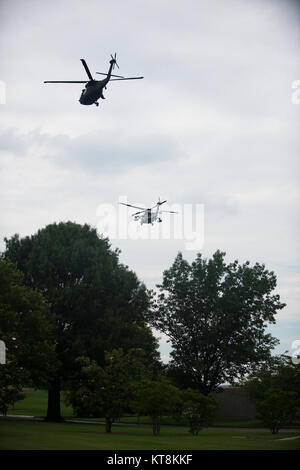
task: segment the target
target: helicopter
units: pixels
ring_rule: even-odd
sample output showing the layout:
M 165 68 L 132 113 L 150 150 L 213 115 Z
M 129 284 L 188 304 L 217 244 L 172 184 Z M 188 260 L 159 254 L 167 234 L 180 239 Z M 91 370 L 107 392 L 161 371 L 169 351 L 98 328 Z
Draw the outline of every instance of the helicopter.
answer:
M 161 202 L 159 197 L 159 200 L 153 207 L 149 208 L 144 208 L 120 202 L 118 203 L 129 207 L 140 209 L 141 210 L 131 215 L 134 219 L 136 221 L 140 220 L 141 225 L 144 224 L 152 224 L 153 226 L 153 222 L 157 220 L 157 222 L 161 223 L 162 221 L 160 214 L 160 213 L 164 212 L 165 213 L 177 213 L 179 212 L 171 211 L 161 211 L 160 208 L 161 205 L 167 202 L 166 200 Z
M 85 87 L 82 91 L 79 101 L 82 105 L 90 105 L 94 104 L 99 107 L 98 99 L 106 99 L 103 95 L 103 89 L 105 89 L 109 81 L 132 80 L 138 79 L 142 79 L 145 77 L 125 77 L 118 75 L 113 75 L 112 72 L 115 66 L 119 67 L 119 66 L 116 60 L 116 52 L 115 55 L 111 57 L 109 69 L 107 73 L 96 72 L 96 74 L 105 75 L 107 76 L 102 80 L 95 80 L 91 74 L 86 62 L 84 59 L 80 59 L 83 65 L 88 76 L 89 80 L 81 81 L 44 81 L 44 83 L 86 83 Z

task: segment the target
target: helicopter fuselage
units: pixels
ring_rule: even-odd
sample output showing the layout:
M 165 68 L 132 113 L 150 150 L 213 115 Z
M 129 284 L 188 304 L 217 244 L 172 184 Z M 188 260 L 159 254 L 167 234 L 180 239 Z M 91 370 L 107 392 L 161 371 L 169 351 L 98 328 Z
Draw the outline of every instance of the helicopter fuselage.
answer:
M 158 209 L 156 212 L 152 212 L 152 210 L 151 209 L 147 209 L 143 214 L 144 215 L 139 215 L 135 216 L 135 220 L 140 220 L 141 225 L 144 224 L 153 224 L 154 221 L 157 220 L 160 222 L 162 221 L 160 217 L 159 218 L 159 214 Z
M 111 60 L 109 69 L 106 78 L 102 80 L 96 80 L 92 79 L 86 83 L 85 87 L 82 91 L 82 93 L 80 97 L 79 102 L 84 105 L 89 105 L 94 104 L 98 105 L 97 100 L 100 98 L 104 99 L 103 93 L 103 89 L 105 88 L 111 77 L 113 66 L 115 62 L 114 60 Z
M 166 202 L 168 201 L 164 200 L 166 201 L 160 201 L 160 197 L 159 200 L 152 208 L 146 208 L 121 202 L 118 203 L 132 208 L 140 209 L 138 210 L 140 211 L 133 214 L 132 215 L 133 219 L 136 221 L 140 221 L 140 224 L 152 224 L 156 221 L 160 223 L 162 222 L 161 213 L 162 212 L 176 213 L 178 212 L 170 211 L 160 211 L 160 206 Z M 153 209 L 156 208 L 155 210 Z
M 95 80 L 87 82 L 87 83 L 82 91 L 79 101 L 82 105 L 90 105 L 96 103 L 99 98 L 103 98 L 104 100 L 103 94 L 103 90 L 108 82 L 109 80 L 107 79 L 103 79 L 105 80 L 97 81 Z

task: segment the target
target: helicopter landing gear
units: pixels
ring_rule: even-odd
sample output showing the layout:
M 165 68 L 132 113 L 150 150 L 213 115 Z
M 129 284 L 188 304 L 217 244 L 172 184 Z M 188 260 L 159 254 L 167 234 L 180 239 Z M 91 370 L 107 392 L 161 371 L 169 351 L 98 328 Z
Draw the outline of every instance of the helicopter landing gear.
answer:
M 99 103 L 97 102 L 94 103 L 96 104 L 94 105 L 99 106 Z

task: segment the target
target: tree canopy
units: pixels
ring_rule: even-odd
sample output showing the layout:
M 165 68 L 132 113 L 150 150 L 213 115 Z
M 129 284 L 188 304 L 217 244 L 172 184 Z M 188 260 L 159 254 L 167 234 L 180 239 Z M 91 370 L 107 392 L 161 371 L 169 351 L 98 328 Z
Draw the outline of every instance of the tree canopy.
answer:
M 147 378 L 143 378 L 140 382 L 137 388 L 135 397 L 132 403 L 133 408 L 140 414 L 144 413 L 145 414 L 151 416 L 153 433 L 156 437 L 160 434 L 161 417 L 164 415 L 170 415 L 176 413 L 180 407 L 181 403 L 180 391 L 166 377 L 162 376 L 155 380 L 151 380 Z
M 256 406 L 257 408 L 257 417 L 271 430 L 273 434 L 276 434 L 283 425 L 287 425 L 296 420 L 297 414 L 297 393 L 295 392 L 276 389 L 268 389 L 264 395 L 264 399 L 257 402 Z
M 1 256 L 0 261 L 0 338 L 5 344 L 6 360 L 4 364 L 0 364 L 0 411 L 5 415 L 9 405 L 13 406 L 14 402 L 24 397 L 22 391 L 25 384 L 37 387 L 42 387 L 46 385 L 48 376 L 55 366 L 55 357 L 52 334 L 54 325 L 49 306 L 44 297 L 37 291 L 24 285 L 22 273 L 16 269 L 15 265 Z
M 148 357 L 153 359 L 157 357 L 157 344 L 150 330 L 146 325 L 149 306 L 149 295 L 147 289 L 138 279 L 135 273 L 119 262 L 119 251 L 111 249 L 108 239 L 99 237 L 95 229 L 86 224 L 82 226 L 71 222 L 50 224 L 33 235 L 22 238 L 16 235 L 6 241 L 5 257 L 11 259 L 24 274 L 24 281 L 27 286 L 37 289 L 49 301 L 51 312 L 55 318 L 55 350 L 58 367 L 49 379 L 49 392 L 48 415 L 49 419 L 60 419 L 59 394 L 62 385 L 70 376 L 74 366 L 74 359 L 79 356 L 87 356 L 95 360 L 100 364 L 104 364 L 104 351 L 119 347 L 126 349 L 136 347 L 145 349 Z
M 4 259 L 1 255 L 0 261 L 0 338 L 5 344 L 6 350 L 6 366 L 10 370 L 20 370 L 20 376 L 24 376 L 24 371 L 28 382 L 35 386 L 43 386 L 47 381 L 47 376 L 53 368 L 53 364 L 55 360 L 53 341 L 54 318 L 50 312 L 50 306 L 44 297 L 36 290 L 24 285 L 24 277 L 22 272 L 18 270 L 12 262 Z M 4 364 L 0 369 L 5 370 Z
M 296 393 L 299 408 L 300 406 L 300 363 L 294 363 L 291 357 L 284 354 L 277 356 L 272 356 L 269 360 L 264 362 L 255 370 L 244 379 L 241 384 L 250 397 L 253 401 L 263 400 L 266 392 L 270 389 Z
M 219 405 L 216 399 L 211 395 L 204 395 L 197 390 L 188 388 L 182 391 L 182 399 L 183 403 L 182 410 L 183 415 L 187 418 L 190 427 L 189 432 L 194 435 L 198 435 L 199 431 L 205 426 L 211 425 L 215 417 L 216 411 Z
M 275 323 L 275 314 L 285 306 L 278 295 L 272 293 L 276 286 L 276 277 L 274 272 L 268 271 L 263 264 L 256 263 L 253 267 L 248 261 L 241 265 L 236 261 L 226 264 L 224 252 L 218 251 L 208 260 L 203 258 L 200 253 L 190 265 L 179 252 L 171 268 L 163 272 L 163 283 L 159 286 L 153 309 L 153 325 L 168 336 L 172 345 L 171 360 L 168 373 L 176 379 L 178 383 L 187 387 L 198 388 L 202 393 L 207 394 L 217 389 L 222 383 L 231 382 L 248 373 L 254 365 L 266 359 L 278 341 L 265 331 L 267 323 Z
M 145 364 L 144 351 L 140 349 L 131 349 L 125 354 L 121 348 L 105 352 L 105 363 L 103 367 L 99 366 L 96 362 L 84 357 L 80 357 L 75 361 L 79 364 L 80 369 L 73 379 L 73 386 L 67 394 L 68 401 L 73 407 L 77 416 L 105 417 L 106 425 L 106 432 L 110 433 L 113 421 L 121 416 L 131 400 L 135 390 L 135 381 L 139 380 L 145 369 Z

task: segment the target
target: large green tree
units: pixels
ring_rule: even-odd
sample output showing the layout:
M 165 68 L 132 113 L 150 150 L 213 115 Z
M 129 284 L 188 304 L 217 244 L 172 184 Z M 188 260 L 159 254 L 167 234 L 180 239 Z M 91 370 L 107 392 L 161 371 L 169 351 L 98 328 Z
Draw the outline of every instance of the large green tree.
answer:
M 241 266 L 237 260 L 229 264 L 225 263 L 225 253 L 217 251 L 209 261 L 198 254 L 194 262 L 190 264 L 179 253 L 170 269 L 164 271 L 162 283 L 159 288 L 153 310 L 153 324 L 169 336 L 172 348 L 169 372 L 181 385 L 199 389 L 202 393 L 207 394 L 217 389 L 223 382 L 232 382 L 250 372 L 252 366 L 266 359 L 278 341 L 265 331 L 267 324 L 275 322 L 275 313 L 284 307 L 278 295 L 272 293 L 276 286 L 276 277 L 274 273 L 267 270 L 264 265 L 256 263 L 253 267 L 247 262 Z
M 16 235 L 6 241 L 5 257 L 10 258 L 23 271 L 26 284 L 39 290 L 49 302 L 56 320 L 55 331 L 55 345 L 56 357 L 59 365 L 49 379 L 47 420 L 60 420 L 60 390 L 72 374 L 75 358 L 79 356 L 87 356 L 101 364 L 104 362 L 104 351 L 119 347 L 143 347 L 149 356 L 155 358 L 157 345 L 150 329 L 146 327 L 147 314 L 149 307 L 149 296 L 145 287 L 131 270 L 119 262 L 119 251 L 111 249 L 108 239 L 97 236 L 96 230 L 87 225 L 81 225 L 70 222 L 49 224 L 34 235 L 21 238 Z
M 54 318 L 51 314 L 49 305 L 41 294 L 36 290 L 24 285 L 23 273 L 16 269 L 15 265 L 1 256 L 0 261 L 0 339 L 5 343 L 6 355 L 6 364 L 0 364 L 0 396 L 1 408 L 3 412 L 19 398 L 20 400 L 22 388 L 25 384 L 37 387 L 45 386 L 49 375 L 55 368 L 55 355 L 53 341 Z

